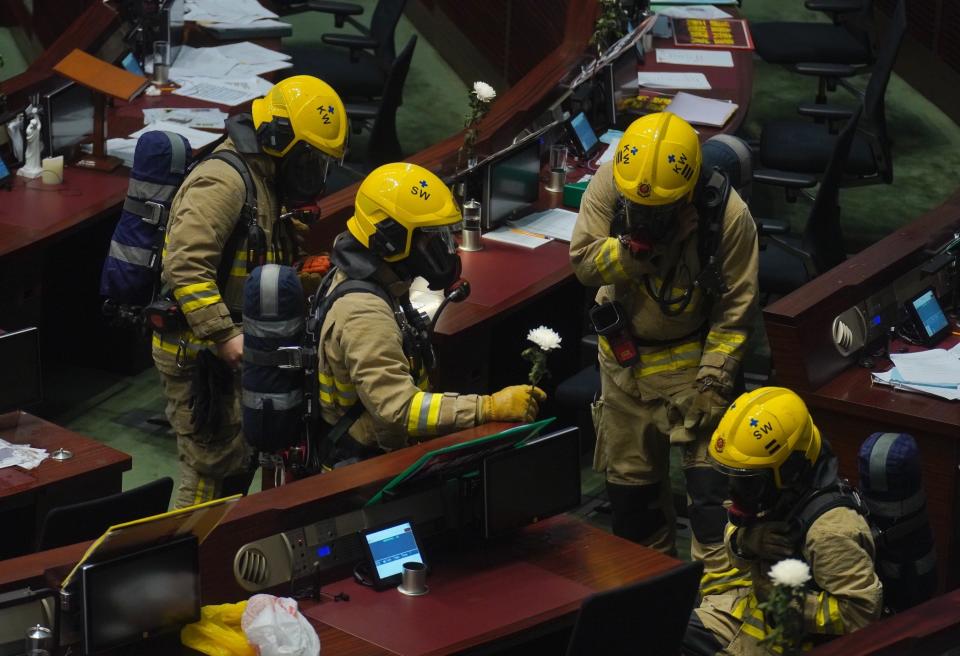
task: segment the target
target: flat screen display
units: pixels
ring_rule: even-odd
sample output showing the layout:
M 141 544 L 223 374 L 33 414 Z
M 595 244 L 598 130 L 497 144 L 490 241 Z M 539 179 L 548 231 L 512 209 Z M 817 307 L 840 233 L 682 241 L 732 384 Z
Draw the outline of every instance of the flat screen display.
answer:
M 46 135 L 47 154 L 51 156 L 62 154 L 72 146 L 91 140 L 94 128 L 94 107 L 93 92 L 88 88 L 73 82 L 69 82 L 48 94 L 46 98 L 46 114 L 44 127 Z
M 42 400 L 42 390 L 40 364 L 39 332 L 36 327 L 29 328 L 0 335 L 0 413 L 26 408 Z
M 570 122 L 581 156 L 590 156 L 593 152 L 599 142 L 598 138 L 584 113 L 580 111 Z
M 423 564 L 424 561 L 410 522 L 404 521 L 390 526 L 365 533 L 364 537 L 377 578 L 381 581 L 402 576 L 403 563 L 414 562 Z
M 911 304 L 919 325 L 923 329 L 925 338 L 929 340 L 936 338 L 949 327 L 948 321 L 933 290 L 929 289 L 912 300 Z
M 487 227 L 492 228 L 528 209 L 537 201 L 539 193 L 540 157 L 540 146 L 538 138 L 526 143 L 490 165 L 487 194 Z
M 83 566 L 81 575 L 83 590 L 83 633 L 85 653 L 94 654 L 119 646 L 140 641 L 147 637 L 174 630 L 198 620 L 200 615 L 200 587 L 197 539 L 192 535 L 180 539 L 110 560 Z
M 497 536 L 576 507 L 580 504 L 580 470 L 578 429 L 569 428 L 536 439 L 520 447 L 488 457 L 483 463 L 484 529 L 486 537 Z

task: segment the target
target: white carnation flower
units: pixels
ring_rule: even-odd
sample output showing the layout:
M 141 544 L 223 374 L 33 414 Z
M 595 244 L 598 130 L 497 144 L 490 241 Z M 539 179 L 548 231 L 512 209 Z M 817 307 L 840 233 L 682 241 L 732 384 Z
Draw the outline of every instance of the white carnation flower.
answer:
M 775 585 L 784 586 L 794 588 L 802 587 L 811 579 L 811 575 L 809 566 L 801 560 L 795 559 L 785 559 L 778 562 L 771 567 L 769 573 L 770 578 Z
M 492 86 L 482 81 L 475 81 L 473 87 L 473 92 L 481 102 L 489 102 L 496 98 L 496 92 Z
M 545 352 L 559 348 L 562 340 L 559 334 L 553 330 L 545 326 L 541 326 L 529 331 L 527 339 L 532 342 Z

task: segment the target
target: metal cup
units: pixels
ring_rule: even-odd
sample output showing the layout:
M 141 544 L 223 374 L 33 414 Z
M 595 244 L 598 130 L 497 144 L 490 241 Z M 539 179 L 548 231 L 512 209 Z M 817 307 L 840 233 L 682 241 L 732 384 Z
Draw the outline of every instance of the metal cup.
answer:
M 423 563 L 412 561 L 403 563 L 402 578 L 402 584 L 397 588 L 401 593 L 408 596 L 420 596 L 425 594 L 430 590 L 426 585 L 426 567 Z
M 169 42 L 165 41 L 155 41 L 154 46 L 153 69 L 151 82 L 156 85 L 163 85 L 169 83 L 170 47 Z
M 482 250 L 481 229 L 481 204 L 474 200 L 470 200 L 463 203 L 463 229 L 461 235 L 462 239 L 461 250 L 469 252 L 478 251 Z
M 555 144 L 550 147 L 549 156 L 549 180 L 546 189 L 551 192 L 562 192 L 565 183 L 566 163 L 568 153 L 567 146 L 562 144 Z
M 50 629 L 38 624 L 27 630 L 25 644 L 27 656 L 50 656 L 53 649 L 53 635 Z

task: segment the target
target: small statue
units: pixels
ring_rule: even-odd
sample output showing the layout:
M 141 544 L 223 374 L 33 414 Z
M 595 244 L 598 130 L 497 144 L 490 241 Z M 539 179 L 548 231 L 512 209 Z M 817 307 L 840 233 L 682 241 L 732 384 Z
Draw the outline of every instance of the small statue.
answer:
M 32 103 L 25 111 L 26 126 L 25 131 L 25 163 L 17 172 L 20 176 L 28 178 L 36 178 L 42 176 L 41 155 L 41 124 L 39 116 L 39 109 Z

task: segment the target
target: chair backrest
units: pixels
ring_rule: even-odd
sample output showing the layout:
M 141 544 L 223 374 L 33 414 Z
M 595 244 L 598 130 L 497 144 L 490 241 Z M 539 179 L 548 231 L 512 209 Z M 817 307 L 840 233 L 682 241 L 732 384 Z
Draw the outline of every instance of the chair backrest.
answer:
M 676 656 L 680 651 L 680 646 L 696 599 L 703 567 L 702 561 L 684 564 L 662 575 L 634 584 L 593 595 L 585 600 L 579 611 L 567 650 L 567 656 L 582 656 L 602 654 L 643 654 L 647 656 Z
M 379 43 L 377 50 L 377 56 L 385 70 L 390 66 L 396 57 L 395 42 L 395 29 L 404 10 L 407 0 L 379 0 L 372 15 L 370 26 L 370 36 Z
M 413 34 L 401 52 L 394 61 L 387 78 L 379 106 L 369 137 L 365 161 L 367 167 L 372 168 L 388 162 L 401 160 L 403 156 L 396 129 L 396 112 L 402 101 L 403 91 L 418 38 Z
M 885 183 L 890 184 L 893 180 L 892 150 L 886 126 L 884 97 L 893 68 L 907 27 L 905 9 L 905 0 L 899 0 L 881 46 L 877 61 L 864 94 L 864 123 L 861 127 L 861 132 L 866 137 L 874 156 L 879 174 Z
M 173 480 L 168 476 L 131 490 L 89 501 L 53 508 L 48 512 L 38 537 L 37 550 L 41 551 L 97 538 L 113 525 L 161 513 L 167 511 L 173 488 Z
M 810 254 L 818 273 L 822 273 L 845 260 L 846 256 L 840 222 L 839 191 L 844 171 L 862 113 L 864 108 L 858 106 L 837 138 L 832 155 L 822 179 L 807 222 L 803 237 L 803 250 Z

